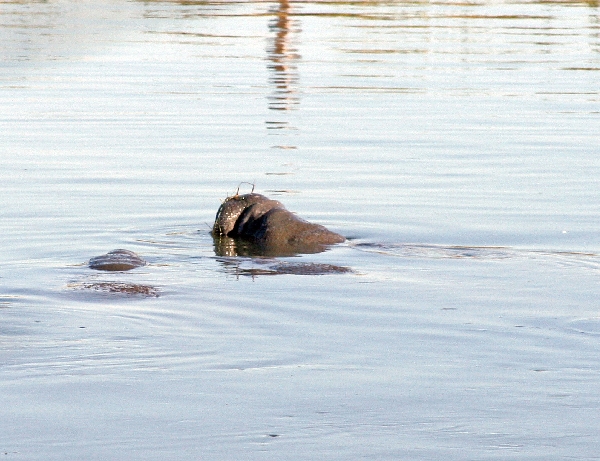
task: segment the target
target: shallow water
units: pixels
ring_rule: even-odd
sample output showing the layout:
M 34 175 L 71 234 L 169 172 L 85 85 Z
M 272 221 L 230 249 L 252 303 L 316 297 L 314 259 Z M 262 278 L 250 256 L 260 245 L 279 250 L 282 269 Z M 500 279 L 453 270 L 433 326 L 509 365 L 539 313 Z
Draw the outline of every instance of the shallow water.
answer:
M 0 269 L 0 451 L 6 459 L 565 459 L 593 459 L 599 457 L 600 241 L 600 142 L 600 10 L 596 2 L 405 3 L 401 2 L 128 2 L 109 0 L 87 4 L 60 2 L 7 2 L 0 5 L 0 204 L 3 263 Z M 285 258 L 218 257 L 209 231 L 219 206 L 241 183 L 283 202 L 286 207 L 349 238 L 325 253 Z M 87 260 L 120 247 L 140 253 L 149 265 L 126 272 L 107 273 L 88 269 Z

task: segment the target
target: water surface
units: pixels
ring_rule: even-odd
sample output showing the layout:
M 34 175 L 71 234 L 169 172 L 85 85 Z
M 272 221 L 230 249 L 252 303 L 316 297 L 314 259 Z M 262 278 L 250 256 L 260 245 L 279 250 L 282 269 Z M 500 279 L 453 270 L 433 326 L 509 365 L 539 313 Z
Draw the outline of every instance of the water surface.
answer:
M 243 1 L 174 2 L 106 0 L 89 4 L 60 0 L 49 2 L 11 1 L 0 6 L 0 203 L 3 264 L 0 269 L 0 450 L 7 459 L 545 459 L 594 459 L 599 453 L 600 318 L 598 311 L 600 264 L 600 142 L 600 12 L 597 2 L 265 2 Z M 346 236 L 348 241 L 323 253 L 284 258 L 218 257 L 209 232 L 218 206 L 245 181 L 300 215 Z M 91 271 L 86 261 L 118 247 L 140 253 L 149 264 L 125 273 Z

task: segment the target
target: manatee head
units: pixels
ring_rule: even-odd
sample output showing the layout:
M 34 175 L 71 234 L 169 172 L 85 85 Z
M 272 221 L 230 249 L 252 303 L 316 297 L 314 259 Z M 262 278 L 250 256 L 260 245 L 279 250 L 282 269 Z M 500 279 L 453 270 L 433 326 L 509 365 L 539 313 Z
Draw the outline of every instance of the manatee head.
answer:
M 251 193 L 252 194 L 236 195 L 227 198 L 218 209 L 212 231 L 213 236 L 227 236 L 235 229 L 237 221 L 246 208 L 258 203 L 270 200 L 261 194 Z
M 244 195 L 236 195 L 227 198 L 218 210 L 212 232 L 215 242 L 215 250 L 218 255 L 235 255 L 286 256 L 304 253 L 315 253 L 323 251 L 330 245 L 343 242 L 345 238 L 338 234 L 330 231 L 323 226 L 305 221 L 286 209 L 282 203 L 259 194 L 252 193 Z

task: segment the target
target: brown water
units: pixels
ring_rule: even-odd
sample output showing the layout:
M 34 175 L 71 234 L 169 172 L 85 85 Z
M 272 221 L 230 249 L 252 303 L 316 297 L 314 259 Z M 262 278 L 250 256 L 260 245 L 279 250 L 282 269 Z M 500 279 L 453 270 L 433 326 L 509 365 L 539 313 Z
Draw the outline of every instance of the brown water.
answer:
M 0 2 L 0 229 L 3 263 L 0 268 L 0 449 L 6 459 L 459 459 L 595 459 L 600 451 L 600 361 L 600 236 L 600 10 L 597 2 L 231 2 L 130 2 L 111 0 L 92 2 Z M 221 201 L 244 181 L 306 218 L 347 236 L 348 241 L 324 253 L 285 258 L 218 257 L 209 231 Z M 138 252 L 150 264 L 122 274 L 89 270 L 86 261 L 119 247 Z

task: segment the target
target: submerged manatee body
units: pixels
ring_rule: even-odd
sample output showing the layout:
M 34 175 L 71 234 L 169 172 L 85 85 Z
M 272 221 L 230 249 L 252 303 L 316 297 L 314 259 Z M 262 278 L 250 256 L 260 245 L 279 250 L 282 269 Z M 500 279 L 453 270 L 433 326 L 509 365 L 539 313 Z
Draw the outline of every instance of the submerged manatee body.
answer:
M 327 229 L 321 225 L 310 223 L 298 217 L 286 209 L 280 202 L 259 194 L 253 193 L 228 197 L 218 210 L 212 232 L 218 254 L 224 255 L 233 254 L 260 254 L 270 256 L 281 256 L 302 253 L 317 253 L 325 250 L 327 246 L 345 241 L 344 237 Z M 239 239 L 241 244 L 237 245 L 230 239 Z
M 123 249 L 117 249 L 100 256 L 90 259 L 88 266 L 92 269 L 108 271 L 126 271 L 138 267 L 146 265 L 146 261 L 144 260 L 135 253 L 131 251 Z
M 126 282 L 121 280 L 115 281 L 105 281 L 94 278 L 92 281 L 87 281 L 80 283 L 71 284 L 72 288 L 112 295 L 151 297 L 159 297 L 160 291 L 158 288 L 148 285 Z M 148 263 L 134 252 L 123 249 L 116 249 L 105 254 L 90 259 L 88 265 L 91 269 L 116 272 L 127 271 L 139 267 L 144 266 Z

